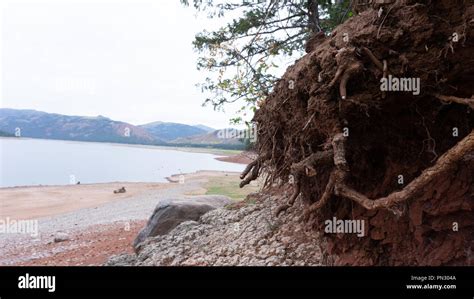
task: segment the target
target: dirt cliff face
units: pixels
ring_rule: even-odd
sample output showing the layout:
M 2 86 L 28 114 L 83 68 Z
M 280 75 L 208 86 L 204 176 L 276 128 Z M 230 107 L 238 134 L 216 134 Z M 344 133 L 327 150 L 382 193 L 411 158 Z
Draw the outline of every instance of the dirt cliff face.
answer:
M 284 214 L 300 215 L 303 222 L 317 233 L 323 233 L 328 244 L 326 250 L 332 257 L 329 263 L 337 265 L 474 265 L 474 110 L 474 33 L 474 1 L 395 1 L 390 4 L 370 7 L 337 28 L 330 36 L 311 39 L 307 54 L 287 70 L 270 95 L 261 105 L 254 118 L 258 128 L 257 160 L 249 165 L 242 177 L 244 185 L 264 173 L 268 174 L 267 187 L 276 181 L 292 187 L 293 193 L 287 197 L 280 196 L 285 203 L 275 213 L 280 217 Z M 325 233 L 326 221 L 334 218 L 345 220 L 364 220 L 365 237 L 344 233 Z M 293 205 L 297 201 L 304 205 Z

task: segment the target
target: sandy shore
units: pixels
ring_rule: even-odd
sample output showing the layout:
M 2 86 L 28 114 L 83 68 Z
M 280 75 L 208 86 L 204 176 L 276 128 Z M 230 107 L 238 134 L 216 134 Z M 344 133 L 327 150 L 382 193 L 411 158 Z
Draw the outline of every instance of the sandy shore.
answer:
M 249 164 L 256 159 L 256 154 L 251 152 L 243 152 L 238 154 L 220 157 L 214 158 L 217 160 L 225 162 L 237 163 L 246 165 Z
M 93 207 L 110 202 L 126 199 L 135 198 L 139 195 L 151 191 L 161 190 L 172 187 L 170 184 L 162 183 L 125 183 L 84 184 L 78 185 L 52 186 L 38 186 L 24 187 L 0 188 L 0 198 L 2 198 L 0 205 L 0 219 L 8 217 L 16 219 L 34 219 L 43 217 L 56 215 L 84 208 Z M 113 191 L 125 186 L 127 193 L 114 194 Z
M 0 219 L 34 219 L 38 220 L 39 236 L 33 236 L 22 234 L 0 234 L 0 265 L 102 265 L 110 255 L 132 250 L 131 244 L 136 235 L 145 223 L 158 203 L 172 199 L 176 200 L 198 194 L 205 194 L 210 181 L 224 179 L 238 182 L 238 173 L 214 171 L 200 171 L 195 173 L 184 175 L 184 180 L 179 180 L 180 174 L 170 177 L 170 183 L 116 183 L 57 186 L 43 186 L 4 188 L 0 189 Z M 69 235 L 69 241 L 54 243 L 55 236 L 63 233 Z M 124 186 L 128 192 L 114 195 L 113 191 Z
M 28 186 L 0 188 L 0 219 L 4 219 L 7 217 L 14 219 L 34 219 L 66 213 L 85 208 L 96 207 L 103 204 L 128 199 L 137 199 L 141 195 L 171 188 L 180 183 L 180 175 L 177 174 L 167 178 L 170 183 L 146 183 L 122 182 L 72 185 L 52 186 Z M 192 181 L 207 180 L 213 177 L 219 177 L 226 174 L 236 175 L 237 173 L 216 171 L 200 171 L 183 175 L 184 180 L 189 182 Z M 125 186 L 126 193 L 118 193 L 116 195 L 113 191 Z M 199 188 L 204 193 L 205 189 Z

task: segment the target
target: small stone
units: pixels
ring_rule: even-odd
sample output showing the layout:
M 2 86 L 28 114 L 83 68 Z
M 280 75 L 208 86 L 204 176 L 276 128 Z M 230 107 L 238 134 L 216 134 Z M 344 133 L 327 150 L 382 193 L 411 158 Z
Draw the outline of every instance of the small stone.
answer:
M 60 232 L 61 233 L 57 233 L 54 238 L 54 242 L 57 243 L 61 242 L 68 241 L 70 240 L 70 236 L 66 233 Z

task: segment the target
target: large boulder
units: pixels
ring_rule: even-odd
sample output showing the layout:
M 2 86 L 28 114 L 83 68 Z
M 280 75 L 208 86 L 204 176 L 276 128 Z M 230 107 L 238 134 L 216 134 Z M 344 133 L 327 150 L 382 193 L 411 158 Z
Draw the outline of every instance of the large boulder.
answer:
M 218 195 L 208 195 L 204 196 L 197 196 L 189 198 L 173 199 L 158 204 L 146 225 L 139 233 L 133 243 L 133 247 L 137 251 L 139 244 L 143 242 L 147 238 L 166 234 L 182 222 L 189 221 L 197 221 L 201 216 L 209 211 L 223 206 L 232 203 L 232 201 L 229 197 Z

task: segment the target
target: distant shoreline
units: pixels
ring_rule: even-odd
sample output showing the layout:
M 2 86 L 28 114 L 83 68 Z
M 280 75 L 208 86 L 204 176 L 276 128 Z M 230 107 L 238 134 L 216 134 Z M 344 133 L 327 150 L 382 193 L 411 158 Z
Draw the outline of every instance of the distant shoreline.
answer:
M 109 145 L 134 147 L 141 148 L 157 149 L 170 150 L 175 150 L 184 152 L 203 153 L 210 153 L 210 154 L 227 156 L 241 153 L 244 150 L 234 149 L 229 149 L 202 147 L 192 147 L 173 145 L 158 145 L 136 144 L 130 143 L 108 142 L 93 141 L 77 140 L 55 139 L 38 138 L 28 137 L 14 137 L 0 136 L 0 140 L 33 140 L 54 141 L 61 142 L 84 143 L 105 144 Z
M 186 178 L 190 178 L 198 176 L 203 176 L 207 175 L 209 176 L 219 174 L 225 175 L 226 174 L 235 174 L 239 175 L 241 172 L 218 170 L 206 170 L 204 169 L 193 172 L 185 173 L 176 173 L 171 175 L 163 178 L 167 181 L 166 182 L 140 181 L 135 182 L 133 181 L 115 181 L 107 182 L 91 183 L 71 184 L 67 184 L 59 185 L 61 184 L 48 185 L 44 184 L 34 185 L 22 185 L 14 186 L 0 187 L 0 192 L 4 190 L 15 189 L 15 190 L 24 189 L 47 188 L 64 188 L 78 186 L 85 186 L 108 187 L 112 185 L 116 185 L 137 184 L 135 185 L 144 184 L 153 184 L 158 185 L 175 184 L 179 183 L 179 178 L 182 174 Z M 235 163 L 240 164 L 237 162 L 228 162 L 231 163 Z

